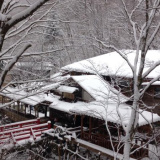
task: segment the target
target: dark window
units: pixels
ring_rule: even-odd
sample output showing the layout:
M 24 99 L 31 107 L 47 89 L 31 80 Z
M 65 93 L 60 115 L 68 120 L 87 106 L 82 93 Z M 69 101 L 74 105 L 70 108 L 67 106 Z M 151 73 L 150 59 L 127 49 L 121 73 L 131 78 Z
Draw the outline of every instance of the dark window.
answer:
M 160 87 L 156 87 L 155 89 L 154 87 L 154 97 L 156 98 L 160 98 Z
M 104 80 L 109 81 L 107 82 L 111 82 L 111 78 L 108 76 L 103 76 Z
M 119 83 L 120 87 L 129 87 L 129 82 L 127 81 L 120 81 Z

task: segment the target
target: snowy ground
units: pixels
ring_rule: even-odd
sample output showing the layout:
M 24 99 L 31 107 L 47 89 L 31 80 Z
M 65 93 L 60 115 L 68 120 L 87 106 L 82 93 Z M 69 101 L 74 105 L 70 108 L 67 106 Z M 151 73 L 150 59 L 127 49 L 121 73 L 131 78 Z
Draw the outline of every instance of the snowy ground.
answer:
M 8 160 L 27 160 L 29 156 L 29 154 L 25 152 L 21 153 L 23 152 L 21 152 L 16 154 L 15 153 L 8 155 L 9 156 L 5 159 Z

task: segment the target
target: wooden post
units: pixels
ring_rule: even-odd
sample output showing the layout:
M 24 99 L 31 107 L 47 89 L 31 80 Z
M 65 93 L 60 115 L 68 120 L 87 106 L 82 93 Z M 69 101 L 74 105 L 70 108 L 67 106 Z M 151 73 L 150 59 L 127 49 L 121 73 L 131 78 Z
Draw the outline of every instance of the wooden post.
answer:
M 76 152 L 79 153 L 79 142 L 77 145 Z
M 30 116 L 31 114 L 31 106 L 29 104 L 28 106 L 30 109 Z
M 37 118 L 37 124 L 40 124 L 40 118 Z
M 34 106 L 35 113 L 35 117 L 37 117 L 37 113 L 36 115 L 37 110 L 37 106 Z
M 121 133 L 120 128 L 118 125 L 118 141 L 120 142 Z
M 18 107 L 18 113 L 19 111 L 19 106 L 20 108 L 19 103 L 21 102 L 17 101 Z
M 58 152 L 59 160 L 61 160 L 61 156 L 60 147 L 62 146 L 58 145 Z
M 4 104 L 4 96 L 2 96 L 2 104 Z
M 83 137 L 83 124 L 84 116 L 82 114 L 81 119 L 81 140 Z
M 86 153 L 86 159 L 89 159 L 89 150 L 87 148 Z
M 49 108 L 49 118 L 51 118 L 51 108 Z
M 5 97 L 3 97 L 3 105 L 5 102 Z
M 66 150 L 67 149 L 63 148 L 63 153 L 64 151 L 63 158 L 61 159 L 65 160 L 66 158 Z
M 15 106 L 15 101 L 14 103 L 14 107 L 13 105 L 14 111 L 16 107 Z
M 100 160 L 101 153 L 99 151 L 98 156 L 98 160 Z
M 21 112 L 21 102 L 19 102 L 19 107 L 18 112 Z
M 45 117 L 47 117 L 47 104 L 45 107 Z
M 135 141 L 136 145 L 138 141 L 137 140 L 136 138 Z
M 67 158 L 67 154 L 68 154 L 66 149 L 68 148 L 68 140 L 66 139 L 65 147 L 64 148 L 64 152 L 63 159 L 65 160 Z
M 51 121 L 48 121 L 48 129 L 51 129 Z
M 37 117 L 39 117 L 39 105 L 37 105 L 36 108 Z
M 3 103 L 5 103 L 5 98 L 4 96 Z
M 24 104 L 23 103 L 19 103 L 21 104 L 21 112 L 24 113 Z
M 91 140 L 91 136 L 92 128 L 92 117 L 89 117 L 89 140 Z
M 27 105 L 25 103 L 25 117 L 26 115 L 26 111 Z

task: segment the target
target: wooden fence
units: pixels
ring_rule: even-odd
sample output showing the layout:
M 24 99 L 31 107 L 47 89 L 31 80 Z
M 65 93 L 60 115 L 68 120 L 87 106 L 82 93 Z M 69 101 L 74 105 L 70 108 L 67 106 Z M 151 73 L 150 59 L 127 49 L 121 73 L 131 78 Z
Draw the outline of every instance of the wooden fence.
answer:
M 83 139 L 92 143 L 108 149 L 113 150 L 111 143 L 108 136 L 108 138 L 106 138 L 102 137 L 104 136 L 100 136 L 96 134 L 91 134 L 87 132 L 83 132 L 83 134 L 82 139 Z M 142 147 L 136 144 L 135 143 L 133 147 L 132 145 L 132 151 L 137 149 L 138 150 L 134 152 L 131 156 L 131 157 L 136 159 L 141 157 L 142 158 L 148 156 L 148 149 L 144 147 Z M 112 142 L 114 149 L 117 153 L 118 150 L 118 153 L 123 154 L 123 151 L 124 145 L 121 141 L 121 143 L 116 140 L 113 140 Z

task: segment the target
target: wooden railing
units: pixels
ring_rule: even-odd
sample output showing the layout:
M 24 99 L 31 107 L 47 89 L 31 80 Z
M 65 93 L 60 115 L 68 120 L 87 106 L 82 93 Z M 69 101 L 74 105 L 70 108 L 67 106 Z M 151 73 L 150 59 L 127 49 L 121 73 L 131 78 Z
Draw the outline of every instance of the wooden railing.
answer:
M 30 120 L 18 122 L 5 125 L 0 126 L 0 130 L 1 132 L 15 129 L 27 127 L 28 126 L 40 124 L 40 119 L 32 119 L 34 120 Z
M 12 130 L 8 130 L 6 131 L 0 132 L 0 144 L 4 143 L 7 144 L 5 143 L 10 143 L 10 141 L 11 139 L 14 143 L 14 145 L 17 141 L 29 139 L 31 137 L 32 137 L 34 141 L 35 140 L 37 136 L 41 136 L 42 132 L 43 131 L 47 130 L 51 128 L 51 122 L 48 122 L 48 123 L 33 125 L 35 126 L 30 126 L 26 127 L 26 126 L 21 128 L 17 128 Z
M 83 136 L 82 136 L 84 140 L 88 141 L 92 143 L 103 147 L 108 149 L 113 150 L 111 143 L 109 139 L 110 138 L 106 136 L 106 137 L 95 134 L 92 133 L 91 135 L 89 132 L 83 132 Z M 141 148 L 134 152 L 131 156 L 132 158 L 136 158 L 136 159 L 141 157 L 142 158 L 148 156 L 148 149 L 146 148 L 142 148 L 144 147 Z M 123 143 L 119 143 L 116 139 L 112 141 L 113 146 L 115 151 L 117 152 L 118 150 L 118 153 L 123 154 L 123 151 L 124 147 Z M 140 147 L 139 145 L 135 144 L 134 145 L 132 148 L 132 151 Z

